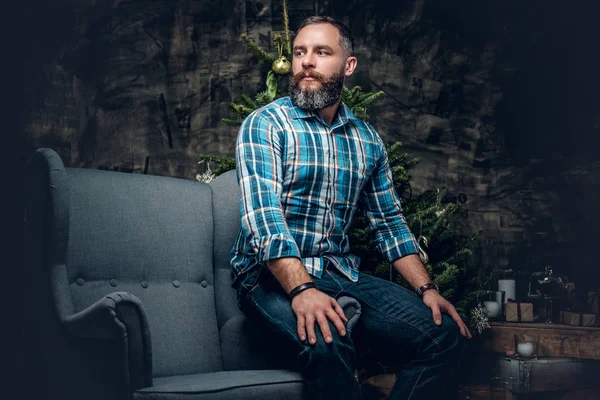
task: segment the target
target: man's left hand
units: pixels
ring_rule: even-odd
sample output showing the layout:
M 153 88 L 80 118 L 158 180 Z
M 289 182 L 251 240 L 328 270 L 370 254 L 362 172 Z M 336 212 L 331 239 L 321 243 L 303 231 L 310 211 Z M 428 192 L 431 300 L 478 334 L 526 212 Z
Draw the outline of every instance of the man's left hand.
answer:
M 458 313 L 453 305 L 435 290 L 428 290 L 423 295 L 423 301 L 425 305 L 431 309 L 434 321 L 436 325 L 440 325 L 442 321 L 441 313 L 443 312 L 451 316 L 459 327 L 461 334 L 465 337 L 470 339 L 472 337 L 469 330 Z

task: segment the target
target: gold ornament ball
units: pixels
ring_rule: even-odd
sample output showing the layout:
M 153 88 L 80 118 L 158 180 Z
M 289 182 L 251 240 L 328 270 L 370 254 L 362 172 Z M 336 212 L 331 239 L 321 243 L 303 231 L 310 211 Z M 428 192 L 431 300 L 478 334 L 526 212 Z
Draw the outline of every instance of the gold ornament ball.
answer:
M 276 73 L 280 75 L 286 75 L 290 73 L 291 69 L 291 64 L 289 60 L 284 56 L 278 58 L 273 62 L 272 66 L 272 70 Z

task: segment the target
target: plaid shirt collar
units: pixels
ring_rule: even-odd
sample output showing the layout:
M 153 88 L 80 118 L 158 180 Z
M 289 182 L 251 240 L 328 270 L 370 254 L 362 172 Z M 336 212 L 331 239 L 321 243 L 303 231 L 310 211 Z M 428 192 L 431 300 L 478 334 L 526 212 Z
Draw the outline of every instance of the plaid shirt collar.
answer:
M 304 109 L 300 107 L 295 105 L 291 97 L 286 97 L 289 104 L 289 114 L 292 119 L 306 119 L 315 118 L 324 122 L 320 116 L 316 112 Z M 338 112 L 334 121 L 333 120 L 332 128 L 342 126 L 349 122 L 350 120 L 354 120 L 358 119 L 350 109 L 342 102 L 338 108 Z

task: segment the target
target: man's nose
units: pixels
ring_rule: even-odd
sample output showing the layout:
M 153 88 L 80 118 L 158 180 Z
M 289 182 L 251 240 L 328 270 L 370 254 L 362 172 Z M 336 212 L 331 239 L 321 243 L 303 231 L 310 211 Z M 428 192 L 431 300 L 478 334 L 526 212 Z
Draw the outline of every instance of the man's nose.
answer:
M 302 64 L 303 68 L 307 69 L 310 68 L 314 68 L 315 66 L 315 59 L 314 54 L 310 53 L 307 53 L 302 59 Z

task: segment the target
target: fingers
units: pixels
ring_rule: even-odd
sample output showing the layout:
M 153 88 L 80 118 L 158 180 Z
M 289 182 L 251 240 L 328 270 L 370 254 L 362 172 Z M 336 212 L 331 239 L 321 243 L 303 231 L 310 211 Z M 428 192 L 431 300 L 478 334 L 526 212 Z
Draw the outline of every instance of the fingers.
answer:
M 303 341 L 306 340 L 306 326 L 305 317 L 301 315 L 297 315 L 297 330 L 298 336 L 302 342 Z
M 431 309 L 434 321 L 438 326 L 441 325 L 442 320 L 441 315 L 441 311 L 443 311 L 452 317 L 452 318 L 458 326 L 462 336 L 470 339 L 472 336 L 468 328 L 458 313 L 453 305 L 443 298 L 438 295 L 424 300 L 425 304 Z
M 332 306 L 334 310 L 343 322 L 344 324 L 348 322 L 348 320 L 342 308 L 337 302 L 335 299 L 332 299 Z
M 437 303 L 433 303 L 435 304 L 432 304 L 430 308 L 431 308 L 433 319 L 436 325 L 441 325 L 442 319 L 440 309 L 438 304 Z
M 315 324 L 315 319 L 313 315 L 309 314 L 306 318 L 306 330 L 308 337 L 308 339 L 309 343 L 314 345 L 316 343 Z
M 470 339 L 472 337 L 468 328 L 454 307 L 450 307 L 452 308 L 448 310 L 448 313 L 458 325 L 461 333 L 463 336 Z
M 346 328 L 344 324 L 348 321 L 343 310 L 339 305 L 336 300 L 324 293 L 310 290 L 301 293 L 292 300 L 292 308 L 297 318 L 297 333 L 301 341 L 308 340 L 309 343 L 315 345 L 317 340 L 315 324 L 316 322 L 326 343 L 333 343 L 332 329 L 330 326 L 330 321 L 334 325 L 340 336 L 346 336 Z
M 326 343 L 330 343 L 333 341 L 331 332 L 328 321 L 324 314 L 318 314 L 317 317 L 317 322 L 318 324 L 324 339 Z
M 344 315 L 344 319 L 343 321 L 337 312 L 337 310 L 333 309 L 327 313 L 327 317 L 333 324 L 336 328 L 338 332 L 341 336 L 345 336 L 346 334 L 346 328 L 345 330 L 344 320 L 347 321 Z M 342 314 L 343 316 L 343 311 Z

